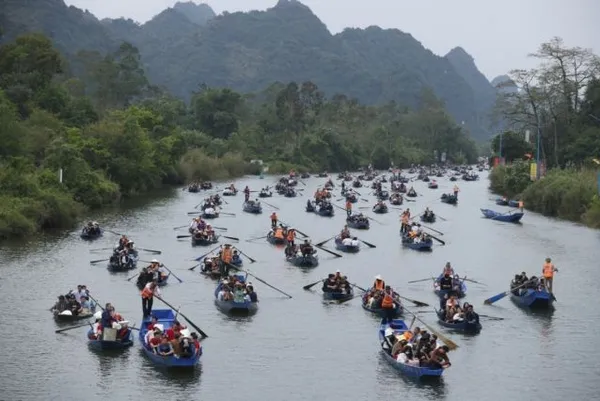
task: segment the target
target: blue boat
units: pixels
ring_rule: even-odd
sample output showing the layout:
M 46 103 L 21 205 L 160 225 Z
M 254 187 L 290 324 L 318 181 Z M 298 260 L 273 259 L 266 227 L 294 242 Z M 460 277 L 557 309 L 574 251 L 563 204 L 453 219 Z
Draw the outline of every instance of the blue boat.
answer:
M 360 219 L 361 214 L 358 215 L 354 214 L 355 215 L 348 216 L 346 219 L 346 224 L 347 224 L 349 228 L 366 230 L 370 228 L 370 223 L 367 217 L 363 216 L 364 218 Z
M 497 221 L 504 222 L 515 223 L 519 223 L 525 213 L 519 212 L 510 212 L 502 214 L 489 209 L 480 209 L 483 214 L 485 218 Z
M 552 308 L 555 300 L 555 296 L 544 289 L 538 290 L 528 288 L 526 289 L 520 290 L 519 295 L 515 295 L 514 292 L 511 292 L 511 298 L 513 302 L 519 306 L 534 309 L 548 309 Z
M 348 253 L 356 253 L 360 251 L 360 246 L 358 243 L 355 245 L 343 245 L 341 237 L 337 236 L 336 236 L 334 242 L 335 240 L 335 246 L 337 250 Z
M 445 312 L 440 310 L 436 310 L 436 314 L 438 318 L 438 322 L 441 326 L 449 329 L 466 333 L 479 333 L 483 327 L 479 321 L 475 322 L 464 321 L 456 322 L 447 322 L 445 319 Z
M 381 308 L 370 308 L 367 303 L 369 293 L 374 289 L 370 288 L 362 295 L 362 308 L 367 311 L 379 317 L 384 318 L 386 317 L 386 312 Z M 394 309 L 394 318 L 399 317 L 403 314 L 403 307 L 400 299 L 396 297 L 394 301 L 396 306 Z
M 142 349 L 148 358 L 156 365 L 171 368 L 192 368 L 196 366 L 202 354 L 202 347 L 194 350 L 194 354 L 190 357 L 176 357 L 172 355 L 168 356 L 159 355 L 154 353 L 148 344 L 146 344 L 145 337 L 148 331 L 147 327 L 151 322 L 152 317 L 147 317 L 142 320 L 142 326 L 139 331 L 139 339 Z M 157 318 L 157 324 L 163 325 L 163 332 L 172 326 L 176 317 L 174 313 L 171 309 L 153 309 L 151 314 Z
M 457 196 L 453 194 L 443 194 L 441 197 L 441 201 L 448 204 L 455 205 L 457 204 L 458 200 Z
M 429 236 L 425 241 L 422 240 L 416 242 L 411 238 L 407 235 L 401 233 L 402 245 L 411 249 L 421 251 L 432 251 L 433 241 Z
M 222 301 L 218 299 L 218 295 L 223 285 L 223 281 L 220 281 L 215 289 L 214 293 L 215 299 L 215 304 L 218 309 L 223 313 L 228 314 L 234 314 L 251 315 L 257 312 L 258 308 L 258 303 L 249 301 L 238 302 L 232 301 Z M 243 283 L 245 282 L 245 275 L 236 275 L 239 281 Z
M 136 269 L 139 258 L 139 255 L 137 251 L 133 251 L 135 252 L 125 255 L 121 255 L 121 256 L 113 254 L 109 260 L 107 267 L 108 270 L 112 272 L 124 272 Z
M 433 286 L 434 292 L 438 297 L 443 298 L 450 293 L 450 294 L 455 295 L 459 298 L 462 298 L 466 296 L 467 288 L 464 278 L 462 279 L 459 278 L 459 285 L 458 292 L 455 290 L 441 290 L 439 287 L 439 282 L 443 276 L 442 272 L 433 282 Z
M 503 206 L 507 206 L 509 205 L 509 201 L 507 199 L 503 198 L 497 198 L 495 201 L 496 205 Z
M 433 369 L 426 367 L 414 366 L 397 361 L 391 354 L 391 345 L 386 337 L 386 332 L 390 332 L 396 336 L 400 336 L 404 333 L 409 330 L 405 322 L 399 319 L 395 319 L 389 323 L 384 323 L 382 322 L 379 328 L 378 335 L 384 358 L 392 367 L 408 377 L 420 379 L 421 378 L 437 378 L 443 375 L 444 369 Z
M 109 328 L 102 331 L 104 335 L 103 339 L 96 339 L 94 336 L 94 332 L 92 328 L 87 331 L 88 346 L 97 351 L 120 350 L 128 348 L 132 346 L 134 342 L 133 330 L 130 327 L 123 339 L 116 340 L 116 334 L 117 330 Z
M 327 301 L 333 301 L 344 302 L 353 298 L 354 296 L 354 292 L 353 287 L 349 286 L 350 289 L 348 293 L 334 292 L 323 292 L 323 299 Z
M 248 201 L 243 204 L 243 211 L 248 213 L 255 214 L 261 214 L 262 212 L 262 208 L 261 204 L 254 201 Z
M 80 234 L 80 237 L 85 240 L 93 240 L 99 238 L 103 236 L 103 229 L 99 227 L 95 228 L 91 228 L 87 226 L 82 229 L 82 230 Z

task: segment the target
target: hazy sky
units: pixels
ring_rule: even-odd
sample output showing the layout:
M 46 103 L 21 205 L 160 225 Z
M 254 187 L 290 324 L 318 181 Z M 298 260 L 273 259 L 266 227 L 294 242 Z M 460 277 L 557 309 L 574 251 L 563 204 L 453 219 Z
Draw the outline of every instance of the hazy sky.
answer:
M 527 58 L 527 54 L 536 50 L 539 44 L 556 36 L 562 37 L 567 45 L 591 48 L 600 55 L 600 0 L 370 0 L 302 0 L 328 27 L 333 34 L 347 27 L 364 27 L 376 25 L 386 28 L 396 28 L 409 33 L 436 54 L 445 55 L 452 47 L 461 46 L 473 56 L 478 67 L 489 79 L 515 68 L 528 68 L 536 66 L 536 61 Z M 100 18 L 111 18 L 126 17 L 143 23 L 173 4 L 177 0 L 66 0 L 66 3 L 88 10 Z M 216 13 L 265 9 L 275 5 L 278 0 L 193 0 L 197 3 L 203 2 L 210 5 Z

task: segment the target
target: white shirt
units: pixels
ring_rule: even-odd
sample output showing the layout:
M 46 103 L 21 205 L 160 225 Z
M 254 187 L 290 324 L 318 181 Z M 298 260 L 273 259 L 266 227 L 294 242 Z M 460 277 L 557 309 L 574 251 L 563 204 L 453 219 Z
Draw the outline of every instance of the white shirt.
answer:
M 225 291 L 221 290 L 218 294 L 218 300 L 220 301 L 224 301 L 224 299 Z
M 210 208 L 206 208 L 204 211 L 205 214 L 210 215 L 215 213 L 215 210 L 213 208 L 209 207 Z
M 353 242 L 351 238 L 346 238 L 342 240 L 342 244 L 345 246 L 350 246 L 354 245 L 351 243 Z
M 403 363 L 407 363 L 408 359 L 407 355 L 404 353 L 399 353 L 396 359 L 398 362 Z
M 359 241 L 357 240 L 351 240 L 351 245 L 353 246 L 357 246 L 359 245 Z
M 98 334 L 99 329 L 100 325 L 100 323 L 94 323 L 93 326 L 93 332 L 94 334 Z

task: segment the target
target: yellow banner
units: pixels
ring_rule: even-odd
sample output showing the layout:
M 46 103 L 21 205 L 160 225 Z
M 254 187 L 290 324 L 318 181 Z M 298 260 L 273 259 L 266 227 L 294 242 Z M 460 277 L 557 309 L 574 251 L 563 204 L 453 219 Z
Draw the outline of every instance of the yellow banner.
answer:
M 537 164 L 535 163 L 531 163 L 530 166 L 530 178 L 533 182 L 534 181 L 537 179 Z

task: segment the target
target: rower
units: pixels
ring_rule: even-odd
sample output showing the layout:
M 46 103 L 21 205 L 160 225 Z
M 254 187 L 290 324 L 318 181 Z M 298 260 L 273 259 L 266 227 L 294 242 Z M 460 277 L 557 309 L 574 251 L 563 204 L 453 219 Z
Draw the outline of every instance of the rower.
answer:
M 457 197 L 458 199 L 458 194 L 460 191 L 458 186 L 454 184 L 453 193 L 456 199 Z
M 452 291 L 452 277 L 449 273 L 444 273 L 443 278 L 442 276 L 439 280 L 439 287 L 441 291 L 445 291 L 448 292 Z
M 300 250 L 302 254 L 303 257 L 309 256 L 313 254 L 313 248 L 311 245 L 309 240 L 307 238 L 301 246 L 300 245 Z
M 237 249 L 235 249 L 233 250 L 232 259 L 232 264 L 236 265 L 241 263 L 241 258 Z
M 346 203 L 346 207 L 345 207 L 347 214 L 348 217 L 350 217 L 352 213 L 352 202 L 349 201 L 351 200 L 347 200 Z
M 353 242 L 351 237 L 346 237 L 342 239 L 342 245 L 350 247 L 353 245 Z
M 230 244 L 224 244 L 224 247 L 221 248 L 221 261 L 228 266 L 231 264 L 233 256 L 233 251 Z
M 343 240 L 350 237 L 350 233 L 347 225 L 346 224 L 341 232 L 340 236 L 342 240 Z
M 272 229 L 275 229 L 277 226 L 278 221 L 278 217 L 276 213 L 277 212 L 272 212 L 271 216 L 270 217 Z
M 450 262 L 447 262 L 445 266 L 443 271 L 443 275 L 445 275 L 447 274 L 451 276 L 454 276 L 455 273 L 453 268 L 452 267 Z
M 248 202 L 250 194 L 250 190 L 248 186 L 246 186 L 244 190 L 245 200 L 245 202 Z
M 383 280 L 381 275 L 377 275 L 376 277 L 375 275 L 375 280 L 372 287 L 374 290 L 383 291 L 385 288 L 385 281 Z
M 295 238 L 295 230 L 292 228 L 288 228 L 286 239 L 288 243 L 289 244 L 293 246 L 296 244 L 294 244 Z

